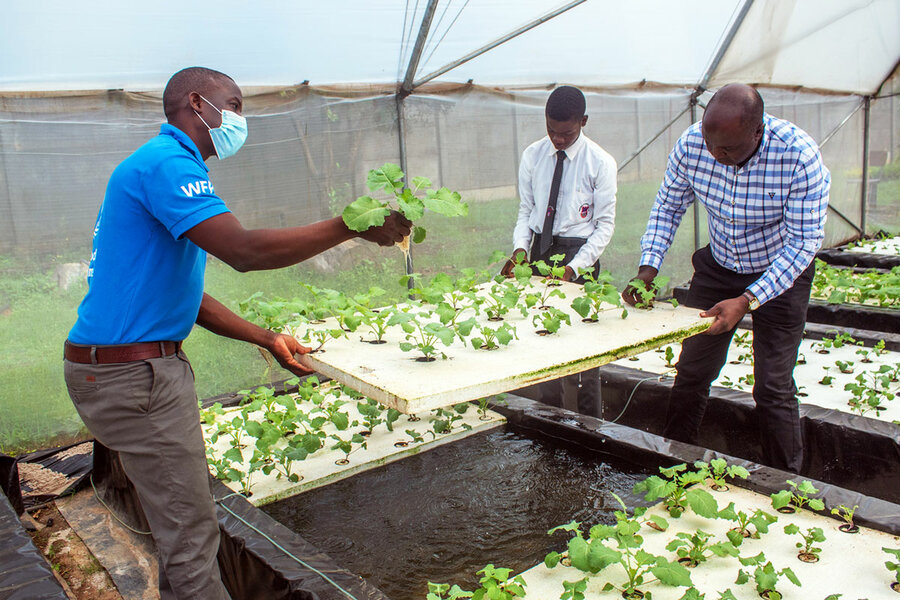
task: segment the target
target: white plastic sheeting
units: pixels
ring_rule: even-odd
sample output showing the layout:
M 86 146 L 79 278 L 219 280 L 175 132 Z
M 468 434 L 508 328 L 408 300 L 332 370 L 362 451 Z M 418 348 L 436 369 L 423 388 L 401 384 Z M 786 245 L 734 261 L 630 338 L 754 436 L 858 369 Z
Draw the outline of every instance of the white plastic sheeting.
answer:
M 65 0 L 10 1 L 4 4 L 0 40 L 0 91 L 115 89 L 144 90 L 161 89 L 172 72 L 196 63 L 229 72 L 242 86 L 288 86 L 307 80 L 314 85 L 341 83 L 395 83 L 402 80 L 427 4 L 426 0 L 340 0 L 290 3 L 268 0 L 249 4 L 235 0 L 184 2 L 165 0 L 139 5 L 88 0 L 76 3 Z M 742 4 L 742 0 L 635 1 L 589 0 L 441 76 L 441 80 L 505 86 L 541 86 L 564 81 L 583 86 L 629 85 L 646 80 L 687 86 L 699 82 Z M 713 82 L 742 81 L 871 94 L 891 71 L 900 56 L 900 4 L 894 0 L 755 0 Z M 439 0 L 416 76 L 425 75 L 560 7 L 560 0 Z

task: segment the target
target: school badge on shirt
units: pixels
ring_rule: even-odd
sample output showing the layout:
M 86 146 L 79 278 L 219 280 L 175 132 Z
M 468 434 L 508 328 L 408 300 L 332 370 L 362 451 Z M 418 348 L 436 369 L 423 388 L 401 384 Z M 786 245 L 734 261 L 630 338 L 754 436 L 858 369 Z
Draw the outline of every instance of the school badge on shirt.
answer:
M 580 210 L 580 215 L 582 219 L 585 219 L 589 216 L 591 209 L 590 205 L 587 203 L 581 205 Z

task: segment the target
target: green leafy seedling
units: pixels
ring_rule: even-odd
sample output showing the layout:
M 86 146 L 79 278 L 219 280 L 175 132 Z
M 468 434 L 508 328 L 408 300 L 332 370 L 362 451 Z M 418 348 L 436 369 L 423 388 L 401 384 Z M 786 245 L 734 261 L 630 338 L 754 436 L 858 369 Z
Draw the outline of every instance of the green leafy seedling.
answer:
M 800 534 L 802 541 L 795 544 L 799 550 L 798 557 L 805 562 L 817 562 L 822 549 L 814 544 L 824 542 L 826 538 L 821 527 L 812 527 L 807 529 L 805 533 L 795 523 L 790 523 L 784 527 L 785 534 L 789 535 Z
M 745 538 L 759 539 L 762 534 L 768 533 L 769 526 L 777 521 L 777 517 L 759 509 L 750 514 L 736 510 L 734 502 L 730 502 L 728 506 L 719 512 L 718 517 L 732 521 L 736 523 L 736 527 L 729 530 L 726 535 L 733 545 L 739 546 Z M 753 525 L 755 531 L 750 531 L 750 525 Z
M 854 524 L 853 520 L 855 512 L 859 505 L 855 505 L 851 508 L 850 508 L 842 504 L 831 509 L 830 513 L 837 516 L 843 520 L 844 522 L 839 528 L 843 531 L 852 533 L 858 531 L 858 527 Z
M 367 184 L 371 192 L 384 192 L 388 196 L 388 200 L 379 200 L 370 196 L 362 196 L 345 208 L 342 214 L 343 221 L 351 231 L 363 232 L 374 226 L 381 226 L 392 209 L 396 209 L 411 221 L 415 222 L 423 217 L 426 209 L 448 217 L 468 215 L 468 206 L 461 201 L 460 194 L 445 187 L 436 190 L 432 188 L 432 182 L 426 177 L 412 177 L 412 187 L 407 187 L 404 183 L 404 173 L 398 165 L 386 162 L 382 167 L 370 170 L 367 177 Z M 426 234 L 424 227 L 414 225 L 411 238 L 417 244 L 425 240 Z M 408 254 L 409 250 L 409 238 L 400 243 L 401 249 Z
M 888 560 L 884 563 L 889 572 L 893 573 L 894 582 L 890 585 L 894 591 L 900 591 L 900 549 L 895 549 L 884 547 L 882 547 L 882 551 L 894 557 L 894 560 Z
M 637 494 L 643 494 L 645 500 L 650 501 L 661 499 L 671 517 L 678 519 L 689 506 L 698 515 L 708 518 L 716 518 L 718 511 L 717 503 L 710 493 L 700 488 L 688 489 L 693 484 L 703 482 L 709 475 L 708 469 L 702 467 L 696 471 L 687 470 L 686 464 L 680 464 L 672 467 L 659 469 L 662 477 L 654 475 L 647 478 L 634 486 L 633 492 Z
M 799 580 L 790 568 L 786 567 L 780 571 L 775 569 L 771 562 L 766 562 L 757 565 L 752 575 L 758 594 L 769 600 L 782 600 L 783 595 L 775 589 L 780 577 L 784 577 L 800 588 L 801 584 Z M 750 581 L 750 575 L 741 568 L 735 583 L 741 585 Z M 754 561 L 764 556 L 761 554 L 756 557 L 750 557 Z M 745 566 L 749 566 L 745 561 L 742 557 L 741 561 Z
M 712 535 L 699 529 L 690 533 L 681 532 L 676 534 L 675 538 L 666 545 L 666 550 L 675 551 L 681 560 L 691 566 L 695 566 L 708 560 L 712 555 L 737 557 L 740 550 L 731 541 L 715 542 Z
M 798 484 L 791 480 L 785 481 L 792 489 L 782 490 L 771 495 L 772 503 L 773 507 L 781 512 L 793 512 L 792 508 L 801 509 L 807 507 L 811 510 L 816 511 L 823 511 L 825 507 L 824 503 L 821 499 L 809 497 L 820 492 L 811 482 L 804 480 Z

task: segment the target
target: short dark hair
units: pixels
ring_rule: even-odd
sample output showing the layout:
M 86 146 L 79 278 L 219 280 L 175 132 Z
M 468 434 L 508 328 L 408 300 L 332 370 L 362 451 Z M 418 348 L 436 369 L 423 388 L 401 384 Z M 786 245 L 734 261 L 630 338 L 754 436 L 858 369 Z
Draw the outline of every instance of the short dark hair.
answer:
M 754 87 L 742 84 L 732 84 L 725 86 L 714 95 L 707 104 L 706 110 L 722 101 L 727 102 L 740 111 L 741 125 L 748 130 L 754 130 L 763 122 L 764 112 L 764 102 L 758 90 Z
M 578 88 L 571 86 L 562 86 L 555 89 L 548 98 L 545 111 L 547 116 L 554 121 L 570 121 L 576 119 L 580 119 L 585 115 L 586 103 L 584 95 Z
M 190 67 L 181 70 L 174 74 L 167 83 L 163 95 L 164 112 L 169 119 L 176 111 L 179 103 L 184 96 L 192 91 L 204 92 L 209 89 L 211 83 L 225 79 L 233 81 L 231 77 L 218 71 L 203 67 Z

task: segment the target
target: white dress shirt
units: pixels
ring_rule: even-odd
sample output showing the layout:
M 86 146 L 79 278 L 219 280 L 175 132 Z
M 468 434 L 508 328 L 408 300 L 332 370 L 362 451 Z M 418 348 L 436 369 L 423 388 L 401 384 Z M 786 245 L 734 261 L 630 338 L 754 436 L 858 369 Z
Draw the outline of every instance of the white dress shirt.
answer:
M 617 166 L 615 160 L 597 144 L 581 133 L 576 141 L 567 149 L 557 203 L 557 209 L 552 232 L 554 236 L 583 238 L 587 241 L 568 264 L 577 274 L 579 269 L 590 267 L 597 261 L 613 235 L 617 186 L 616 181 Z M 519 189 L 520 205 L 513 237 L 514 248 L 530 249 L 532 235 L 541 233 L 549 199 L 550 188 L 557 160 L 555 147 L 547 136 L 525 148 L 519 170 Z

